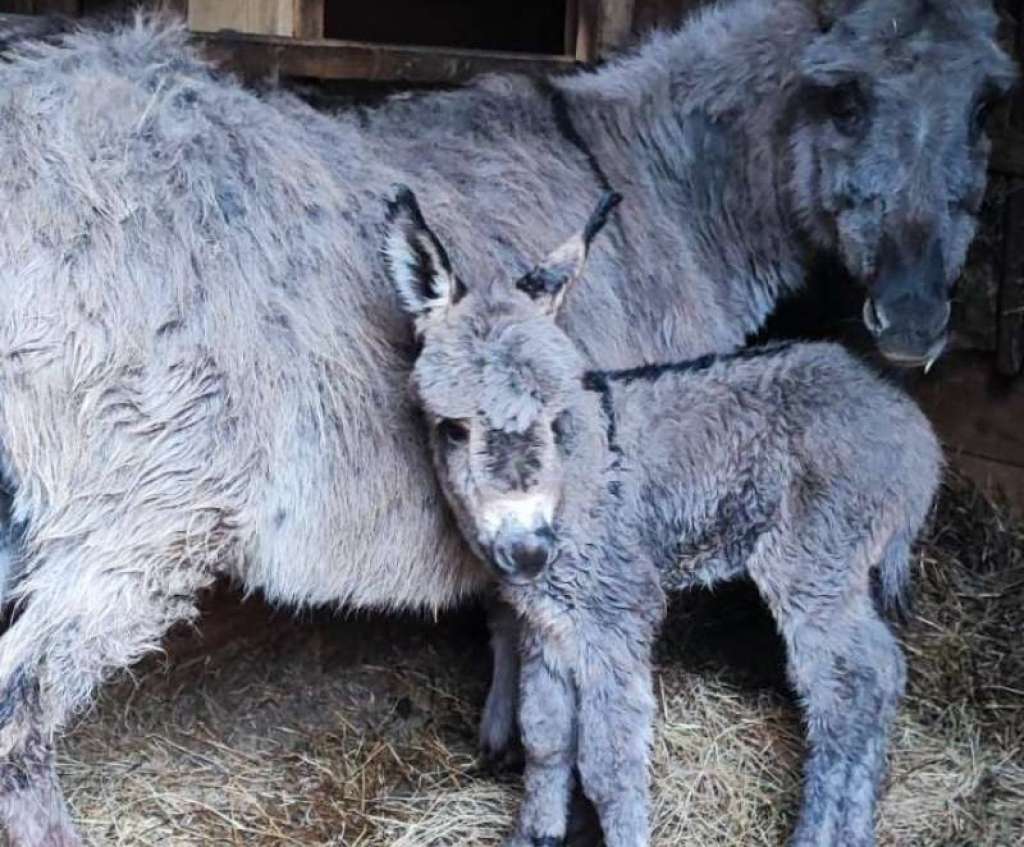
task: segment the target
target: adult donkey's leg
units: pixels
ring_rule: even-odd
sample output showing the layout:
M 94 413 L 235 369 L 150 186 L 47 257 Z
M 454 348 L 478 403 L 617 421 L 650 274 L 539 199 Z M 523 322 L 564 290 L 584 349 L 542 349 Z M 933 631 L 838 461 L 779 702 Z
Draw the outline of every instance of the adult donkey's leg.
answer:
M 545 654 L 542 640 L 524 622 L 521 640 L 520 722 L 526 759 L 524 775 L 525 791 L 516 834 L 506 842 L 506 847 L 560 847 L 566 835 L 571 794 L 574 784 L 574 769 L 576 754 L 576 697 L 570 669 L 556 666 Z
M 53 768 L 52 742 L 76 712 L 88 703 L 97 685 L 159 646 L 167 629 L 176 622 L 194 617 L 196 592 L 213 581 L 211 553 L 224 551 L 221 546 L 207 547 L 218 535 L 220 522 L 216 511 L 164 510 L 166 501 L 144 497 L 132 515 L 103 513 L 109 523 L 101 529 L 85 530 L 71 540 L 42 519 L 29 528 L 25 574 L 16 591 L 21 610 L 11 628 L 0 639 L 0 817 L 12 844 L 21 847 L 73 845 L 78 843 Z
M 868 847 L 875 843 L 875 812 L 878 789 L 884 773 L 889 730 L 905 686 L 905 661 L 894 637 L 875 611 L 867 588 L 846 590 L 846 564 L 833 568 L 810 565 L 796 570 L 813 576 L 780 592 L 778 582 L 755 572 L 753 576 L 770 604 L 787 645 L 789 677 L 803 704 L 810 748 L 805 767 L 804 796 L 798 823 L 791 842 L 794 847 Z
M 52 743 L 45 738 L 36 681 L 20 675 L 10 681 L 2 695 L 2 709 L 7 720 L 2 729 L 5 739 L 15 742 L 10 754 L 0 767 L 0 819 L 5 823 L 11 846 L 44 845 L 48 847 L 75 847 L 81 843 L 70 819 L 55 770 Z

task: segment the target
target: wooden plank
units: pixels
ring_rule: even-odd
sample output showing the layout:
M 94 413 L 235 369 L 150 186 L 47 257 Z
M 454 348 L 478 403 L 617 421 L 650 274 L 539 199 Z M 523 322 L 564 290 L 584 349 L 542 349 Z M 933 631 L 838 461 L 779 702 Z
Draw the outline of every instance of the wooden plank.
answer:
M 1012 190 L 1006 200 L 1003 261 L 998 302 L 997 333 L 997 370 L 1005 376 L 1017 376 L 1024 368 L 1024 179 L 1014 179 Z
M 635 0 L 634 27 L 635 33 L 642 34 L 654 28 L 669 28 L 677 26 L 684 17 L 697 8 L 703 5 L 707 5 L 711 0 Z
M 944 442 L 953 448 L 965 451 L 974 456 L 1024 469 L 1024 429 L 1020 424 L 1024 417 L 1024 384 L 1003 379 L 992 373 L 991 355 L 961 352 L 954 352 L 940 359 L 932 373 L 926 377 L 919 373 L 910 374 L 910 391 L 931 419 Z
M 577 59 L 582 62 L 591 63 L 596 61 L 608 52 L 626 43 L 631 37 L 633 30 L 634 6 L 635 0 L 578 0 L 576 49 L 575 54 Z
M 947 460 L 951 466 L 970 479 L 988 494 L 1001 497 L 1017 516 L 1024 516 L 1024 469 L 982 457 L 976 456 L 967 451 L 954 449 L 947 453 Z
M 8 0 L 0 5 L 4 13 L 10 14 L 29 15 L 55 14 L 73 17 L 79 15 L 81 10 L 80 0 Z
M 226 33 L 200 34 L 194 37 L 210 58 L 253 80 L 275 75 L 336 80 L 351 79 L 432 83 L 457 83 L 482 73 L 500 71 L 536 74 L 564 71 L 577 67 L 572 57 L 484 51 L 373 44 L 327 39 L 314 41 L 299 39 Z
M 566 0 L 566 13 L 564 35 L 564 54 L 568 56 L 576 56 L 576 50 L 579 26 L 580 4 L 579 0 Z
M 628 43 L 632 36 L 635 5 L 634 0 L 601 0 L 599 11 L 598 38 L 598 50 L 601 56 Z
M 189 0 L 188 13 L 188 23 L 191 30 L 199 32 L 215 32 L 223 29 L 246 33 L 285 36 L 291 36 L 294 31 L 295 0 Z
M 1015 376 L 1024 369 L 1024 168 L 1013 181 L 1006 202 L 1004 224 L 1004 250 L 998 302 L 997 333 L 997 370 L 1005 376 Z M 1018 89 L 1010 105 L 1010 131 L 1020 138 L 1024 138 L 1024 91 Z M 1024 0 L 1018 0 L 1017 8 L 1016 56 L 1024 56 Z M 1015 155 L 1024 157 L 1024 144 L 1018 143 L 1014 148 Z
M 313 40 L 324 38 L 325 6 L 325 0 L 294 0 L 293 23 L 293 30 L 292 35 L 297 38 Z
M 81 5 L 80 0 L 35 0 L 33 11 L 37 14 L 50 14 L 63 15 L 71 17 L 78 16 L 81 12 Z
M 599 34 L 600 0 L 578 0 L 578 14 L 576 48 L 575 55 L 576 60 L 585 63 L 591 63 L 597 61 L 599 50 Z
M 1008 381 L 993 373 L 991 354 L 955 352 L 942 358 L 928 377 L 915 373 L 908 374 L 910 392 L 928 416 L 943 443 L 948 458 L 952 464 L 988 490 L 1001 490 L 1024 514 L 1024 429 L 1019 425 L 1024 416 L 1024 386 L 1019 381 Z

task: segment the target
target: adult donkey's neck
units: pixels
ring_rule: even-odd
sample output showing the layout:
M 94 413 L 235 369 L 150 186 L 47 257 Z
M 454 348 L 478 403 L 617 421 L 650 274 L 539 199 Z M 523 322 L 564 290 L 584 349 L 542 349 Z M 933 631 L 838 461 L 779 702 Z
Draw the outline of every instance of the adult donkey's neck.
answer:
M 584 146 L 599 182 L 605 182 L 626 195 L 628 201 L 612 234 L 627 277 L 622 297 L 635 299 L 637 311 L 663 310 L 664 357 L 728 350 L 761 328 L 780 297 L 802 285 L 808 256 L 788 195 L 789 154 L 784 119 L 792 94 L 796 56 L 816 28 L 815 17 L 804 3 L 793 0 L 737 0 L 697 16 L 676 33 L 656 35 L 637 52 L 598 71 L 553 83 L 556 111 L 565 110 L 563 124 L 575 145 Z

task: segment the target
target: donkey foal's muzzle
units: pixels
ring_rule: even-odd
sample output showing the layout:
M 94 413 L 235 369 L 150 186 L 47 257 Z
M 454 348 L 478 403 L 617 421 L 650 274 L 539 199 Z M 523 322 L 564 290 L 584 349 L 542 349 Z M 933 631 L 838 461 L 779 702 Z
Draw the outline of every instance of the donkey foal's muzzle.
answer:
M 494 542 L 491 558 L 494 566 L 501 576 L 522 575 L 532 577 L 539 575 L 550 562 L 554 546 L 554 535 L 550 527 L 544 526 L 535 530 L 527 531 L 518 531 L 500 535 Z

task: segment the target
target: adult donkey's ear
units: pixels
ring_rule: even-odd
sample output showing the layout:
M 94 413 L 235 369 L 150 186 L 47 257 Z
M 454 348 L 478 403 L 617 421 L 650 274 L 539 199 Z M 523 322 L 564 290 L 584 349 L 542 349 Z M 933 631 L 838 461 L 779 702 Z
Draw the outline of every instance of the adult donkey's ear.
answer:
M 426 224 L 414 194 L 406 185 L 396 186 L 395 198 L 388 203 L 383 252 L 385 267 L 405 310 L 415 318 L 442 312 L 460 299 L 465 292 L 463 285 L 454 273 L 447 253 L 433 231 Z
M 609 191 L 603 196 L 581 232 L 575 235 L 555 250 L 542 262 L 516 282 L 516 287 L 530 297 L 548 314 L 555 314 L 560 307 L 566 292 L 582 273 L 591 243 L 607 222 L 609 216 L 622 199 L 621 195 Z

